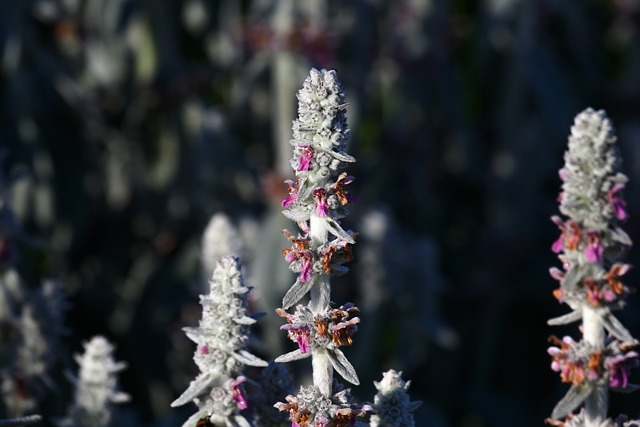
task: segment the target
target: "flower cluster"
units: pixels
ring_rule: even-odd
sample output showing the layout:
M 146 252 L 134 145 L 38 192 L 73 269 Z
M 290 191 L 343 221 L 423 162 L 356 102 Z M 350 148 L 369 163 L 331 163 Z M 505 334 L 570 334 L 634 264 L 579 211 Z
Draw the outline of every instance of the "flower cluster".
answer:
M 306 306 L 298 305 L 294 314 L 289 314 L 280 308 L 276 310 L 279 315 L 287 320 L 288 324 L 279 328 L 288 332 L 288 338 L 297 343 L 301 353 L 308 354 L 310 346 L 314 348 L 325 348 L 334 350 L 338 347 L 352 344 L 351 336 L 357 329 L 357 325 L 360 321 L 359 317 L 350 318 L 352 313 L 357 313 L 358 309 L 353 304 L 349 303 L 337 309 L 331 309 L 324 313 L 314 313 Z
M 193 427 L 198 420 L 205 418 L 215 424 L 232 426 L 237 424 L 248 425 L 247 420 L 238 412 L 247 407 L 243 384 L 246 378 L 240 375 L 244 366 L 268 366 L 266 362 L 247 351 L 248 327 L 256 322 L 255 318 L 247 315 L 247 295 L 251 288 L 244 286 L 238 259 L 228 256 L 220 259 L 212 275 L 209 294 L 199 296 L 203 311 L 199 326 L 184 328 L 186 335 L 197 344 L 193 359 L 200 370 L 198 377 L 192 381 L 186 391 L 170 405 L 174 407 L 194 401 L 200 409 L 185 422 L 184 426 Z
M 298 116 L 293 125 L 293 156 L 290 163 L 296 174 L 296 180 L 287 182 L 289 186 L 289 195 L 281 204 L 286 208 L 285 215 L 295 221 L 301 222 L 309 219 L 312 214 L 322 217 L 343 217 L 346 213 L 345 206 L 356 199 L 344 189 L 354 179 L 343 173 L 332 183 L 331 178 L 338 174 L 344 163 L 355 162 L 354 158 L 346 153 L 345 149 L 349 139 L 349 131 L 346 120 L 344 94 L 334 71 L 320 71 L 312 69 L 302 88 L 298 93 Z
M 314 313 L 308 306 L 298 305 L 293 315 L 281 309 L 276 310 L 279 315 L 288 321 L 279 329 L 287 331 L 289 338 L 298 345 L 298 349 L 276 358 L 276 362 L 287 362 L 306 358 L 321 352 L 328 360 L 332 368 L 346 380 L 353 384 L 358 385 L 359 381 L 356 371 L 339 347 L 351 345 L 352 341 L 351 335 L 356 332 L 360 319 L 356 317 L 351 318 L 351 314 L 358 312 L 358 308 L 349 303 L 337 309 L 329 309 L 320 313 Z
M 558 419 L 567 417 L 567 425 L 594 426 L 610 422 L 607 416 L 608 389 L 630 391 L 636 387 L 629 384 L 629 369 L 638 365 L 638 354 L 631 349 L 638 343 L 629 332 L 617 319 L 612 312 L 623 307 L 626 296 L 633 291 L 621 281 L 630 266 L 618 260 L 620 253 L 632 245 L 629 237 L 618 225 L 629 217 L 621 193 L 628 178 L 619 171 L 621 161 L 615 145 L 616 139 L 612 126 L 604 112 L 587 109 L 576 116 L 565 155 L 565 164 L 559 174 L 562 181 L 562 191 L 559 196 L 560 210 L 567 218 L 555 216 L 551 219 L 560 229 L 560 236 L 552 245 L 552 250 L 559 255 L 563 268 L 550 268 L 550 275 L 561 284 L 553 293 L 557 301 L 568 304 L 572 312 L 549 321 L 552 326 L 581 320 L 583 337 L 579 342 L 565 336 L 562 340 L 552 337 L 553 346 L 547 351 L 552 358 L 552 369 L 560 373 L 562 381 L 571 384 L 569 391 L 553 410 L 551 423 L 563 425 Z M 570 413 L 582 405 L 584 409 L 579 418 Z M 576 424 L 578 419 L 584 419 L 584 424 Z
M 577 342 L 567 335 L 561 340 L 553 335 L 549 340 L 555 345 L 548 348 L 548 353 L 552 359 L 551 369 L 560 373 L 562 382 L 570 383 L 574 386 L 581 386 L 586 382 L 603 383 L 608 381 L 609 388 L 624 390 L 629 387 L 629 369 L 639 366 L 639 354 L 631 350 L 633 345 L 620 343 L 613 339 L 604 349 L 596 347 L 585 341 Z
M 122 362 L 116 362 L 113 357 L 114 348 L 103 336 L 97 336 L 84 344 L 85 352 L 81 355 L 76 355 L 75 359 L 79 365 L 79 374 L 75 382 L 75 398 L 65 418 L 57 422 L 58 427 L 104 427 L 110 424 L 112 416 L 111 404 L 129 401 L 129 396 L 117 389 L 117 373 L 127 366 Z
M 333 388 L 337 391 L 330 397 L 325 396 L 316 386 L 302 387 L 296 396 L 289 395 L 286 399 L 287 403 L 279 402 L 274 406 L 280 411 L 288 411 L 293 427 L 346 427 L 355 425 L 356 417 L 363 416 L 372 409 L 369 405 L 358 405 L 354 403 L 349 389 L 343 389 L 336 383 Z
M 415 422 L 412 413 L 423 403 L 419 401 L 411 402 L 407 391 L 410 385 L 410 381 L 405 382 L 401 377 L 402 373 L 394 370 L 390 370 L 383 373 L 383 377 L 380 382 L 374 381 L 374 385 L 378 391 L 374 399 L 374 415 L 372 415 L 370 425 L 374 427 L 394 426 L 399 427 L 415 427 Z

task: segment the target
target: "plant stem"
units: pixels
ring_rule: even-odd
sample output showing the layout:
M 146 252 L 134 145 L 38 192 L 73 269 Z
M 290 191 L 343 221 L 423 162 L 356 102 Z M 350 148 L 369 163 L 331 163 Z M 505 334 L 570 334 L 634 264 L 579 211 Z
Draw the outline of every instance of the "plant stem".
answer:
M 603 421 L 607 418 L 608 406 L 608 389 L 607 384 L 603 384 L 594 387 L 591 393 L 585 401 L 585 427 L 599 427 Z M 584 306 L 583 311 L 583 334 L 584 340 L 596 348 L 603 349 L 605 344 L 605 333 L 600 316 L 593 308 Z
M 313 382 L 318 388 L 324 396 L 330 397 L 332 393 L 333 368 L 326 351 L 324 348 L 312 349 L 312 360 Z M 330 279 L 329 275 L 321 275 L 312 289 L 311 288 L 309 307 L 313 313 L 325 313 L 330 307 Z M 312 214 L 310 217 L 309 234 L 311 241 L 312 247 L 318 247 L 324 244 L 328 241 L 328 233 L 324 218 Z

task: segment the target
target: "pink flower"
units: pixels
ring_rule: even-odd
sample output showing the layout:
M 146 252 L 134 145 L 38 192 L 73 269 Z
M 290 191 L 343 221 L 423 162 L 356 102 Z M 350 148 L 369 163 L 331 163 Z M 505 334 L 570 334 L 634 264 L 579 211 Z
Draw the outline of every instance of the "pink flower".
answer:
M 595 231 L 591 231 L 587 233 L 588 242 L 585 248 L 585 253 L 587 261 L 591 263 L 597 263 L 602 260 L 603 252 L 603 247 L 600 241 L 599 233 Z
M 309 168 L 311 160 L 313 159 L 314 151 L 311 147 L 307 146 L 301 146 L 303 152 L 299 159 L 298 167 L 297 170 L 298 172 L 303 171 L 307 171 Z
M 247 379 L 243 376 L 240 376 L 232 382 L 231 385 L 232 391 L 232 395 L 239 409 L 247 409 L 248 405 L 243 395 L 243 390 L 242 392 L 241 384 Z
M 629 370 L 638 366 L 639 362 L 637 353 L 633 351 L 630 351 L 625 354 L 618 355 L 607 360 L 609 371 L 609 385 L 613 388 L 626 388 L 628 385 Z
M 322 188 L 316 188 L 312 193 L 316 201 L 316 212 L 318 216 L 323 217 L 327 217 L 329 213 L 329 207 L 327 203 L 326 195 L 326 191 Z
M 620 197 L 618 193 L 624 188 L 624 184 L 616 184 L 608 193 L 608 198 L 611 205 L 614 211 L 616 218 L 623 221 L 628 218 L 628 214 L 626 210 L 626 204 L 624 200 Z
M 298 194 L 299 190 L 298 185 L 299 185 L 298 181 L 297 181 L 288 180 L 284 182 L 287 183 L 289 187 L 288 188 L 289 196 L 282 201 L 281 204 L 284 208 L 288 208 L 290 206 L 296 201 Z

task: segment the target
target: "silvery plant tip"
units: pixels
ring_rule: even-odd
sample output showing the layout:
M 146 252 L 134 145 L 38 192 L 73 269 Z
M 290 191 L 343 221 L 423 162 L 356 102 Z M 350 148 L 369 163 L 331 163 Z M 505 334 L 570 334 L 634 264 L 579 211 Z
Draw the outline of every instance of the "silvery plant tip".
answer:
M 419 401 L 411 401 L 407 392 L 410 385 L 410 381 L 404 381 L 401 376 L 403 374 L 393 369 L 383 373 L 383 377 L 381 381 L 374 383 L 378 393 L 375 395 L 373 408 L 374 414 L 371 416 L 370 427 L 415 427 L 413 412 L 423 403 Z

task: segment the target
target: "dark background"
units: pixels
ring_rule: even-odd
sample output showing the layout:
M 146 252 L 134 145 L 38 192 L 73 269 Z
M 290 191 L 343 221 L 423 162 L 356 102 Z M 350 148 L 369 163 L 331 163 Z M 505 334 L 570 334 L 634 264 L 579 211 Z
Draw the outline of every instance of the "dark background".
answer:
M 191 346 L 179 328 L 197 324 L 202 287 L 199 248 L 203 231 L 212 214 L 223 211 L 244 232 L 248 270 L 263 248 L 256 239 L 267 218 L 276 218 L 284 188 L 277 186 L 289 172 L 277 160 L 290 148 L 277 123 L 289 128 L 297 90 L 312 66 L 336 70 L 346 92 L 352 136 L 351 152 L 358 160 L 348 171 L 357 178 L 351 189 L 359 198 L 346 222 L 356 232 L 372 209 L 387 218 L 390 233 L 380 244 L 384 303 L 362 313 L 361 343 L 356 335 L 351 355 L 362 345 L 369 357 L 360 357 L 362 387 L 353 389 L 361 400 L 371 400 L 382 371 L 394 367 L 412 380 L 411 397 L 426 402 L 416 415 L 417 426 L 483 427 L 540 425 L 567 388 L 550 368 L 546 339 L 550 334 L 578 334 L 576 325 L 564 328 L 546 326 L 547 319 L 569 311 L 550 295 L 556 284 L 547 269 L 560 264 L 549 249 L 559 230 L 548 218 L 557 212 L 558 174 L 573 117 L 586 107 L 605 109 L 616 127 L 629 184 L 625 192 L 631 217 L 624 229 L 638 241 L 640 162 L 640 1 L 531 0 L 356 0 L 295 2 L 222 0 L 28 0 L 0 2 L 0 147 L 7 149 L 1 170 L 15 179 L 8 190 L 12 209 L 26 233 L 42 240 L 42 245 L 22 243 L 15 267 L 33 288 L 45 277 L 59 278 L 71 305 L 66 322 L 72 332 L 64 341 L 67 354 L 81 351 L 81 342 L 102 333 L 118 345 L 116 356 L 130 365 L 121 375 L 122 388 L 133 396 L 120 425 L 179 426 L 194 408 L 171 409 L 169 405 L 195 376 Z M 336 281 L 335 302 L 362 301 L 369 296 L 367 270 L 358 257 L 374 244 L 364 236 L 355 249 L 354 271 Z M 637 394 L 611 396 L 611 412 L 640 417 Z M 640 301 L 633 294 L 620 318 L 634 335 L 640 334 Z M 62 375 L 52 374 L 60 379 L 57 404 L 49 402 L 44 415 L 60 415 L 70 391 Z M 287 244 L 283 238 L 273 249 L 274 265 L 286 266 L 279 253 Z M 256 350 L 266 358 L 278 355 L 267 345 Z M 280 333 L 262 326 L 256 329 L 258 337 Z M 276 240 L 281 227 L 296 228 L 286 221 L 270 231 Z M 631 287 L 640 279 L 633 269 L 626 277 Z M 638 265 L 638 251 L 631 249 L 627 262 Z M 285 67 L 285 83 L 277 78 L 276 67 Z M 61 362 L 52 371 L 75 366 Z M 309 367 L 298 361 L 297 372 Z

